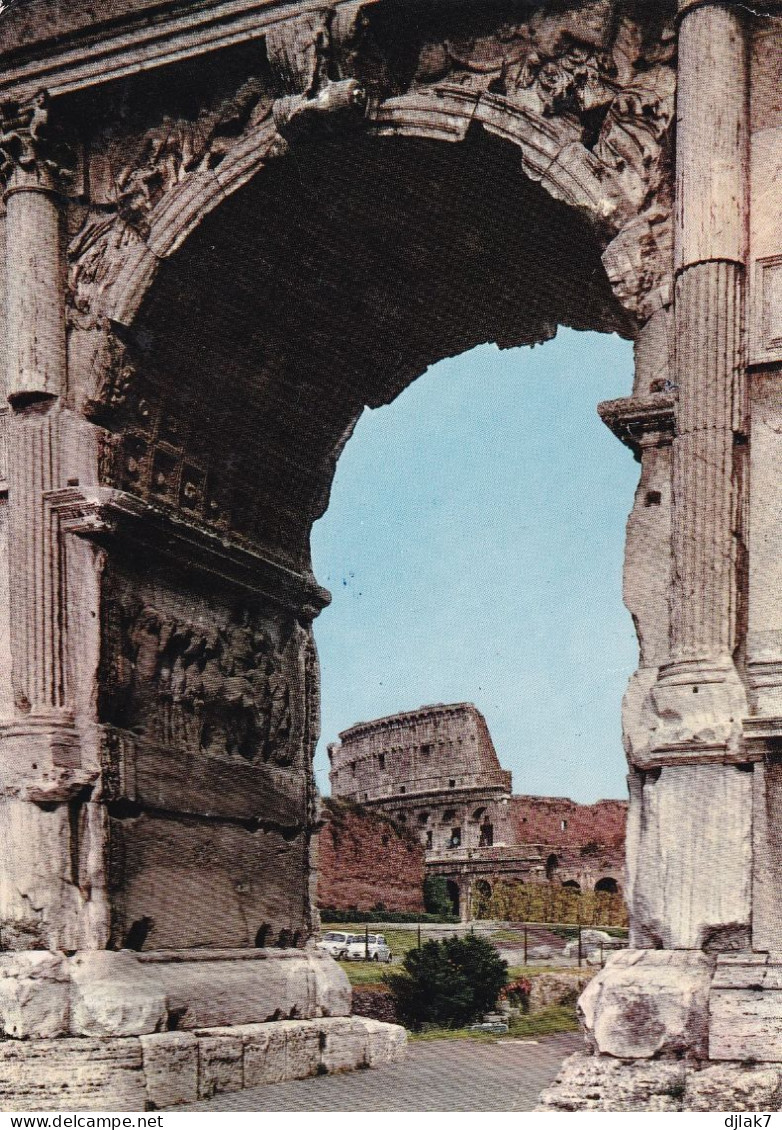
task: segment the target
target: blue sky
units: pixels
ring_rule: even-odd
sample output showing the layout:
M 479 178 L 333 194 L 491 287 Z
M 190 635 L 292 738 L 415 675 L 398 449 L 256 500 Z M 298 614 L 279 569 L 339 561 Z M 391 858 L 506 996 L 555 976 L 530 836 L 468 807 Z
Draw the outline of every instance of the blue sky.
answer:
M 317 579 L 332 592 L 333 602 L 314 623 L 322 670 L 322 735 L 315 761 L 319 787 L 328 794 L 326 743 L 353 723 L 435 702 L 473 701 L 485 715 L 503 766 L 512 770 L 515 792 L 568 796 L 583 802 L 626 795 L 620 725 L 621 698 L 638 656 L 632 622 L 620 599 L 624 530 L 638 478 L 638 464 L 598 419 L 597 402 L 631 392 L 632 346 L 616 337 L 560 329 L 556 338 L 543 346 L 502 351 L 489 344 L 433 366 L 391 405 L 364 413 L 340 460 L 328 512 L 313 528 L 313 562 Z

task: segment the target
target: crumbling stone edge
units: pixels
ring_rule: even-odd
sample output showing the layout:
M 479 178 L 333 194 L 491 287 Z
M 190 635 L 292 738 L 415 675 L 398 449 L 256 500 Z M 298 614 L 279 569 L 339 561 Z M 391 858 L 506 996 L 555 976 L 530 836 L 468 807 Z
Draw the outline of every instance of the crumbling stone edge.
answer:
M 260 1085 L 377 1066 L 403 1057 L 408 1035 L 403 1027 L 354 1016 L 279 1021 L 194 1030 L 153 1033 L 134 1037 L 13 1040 L 0 1042 L 0 1108 L 8 1112 L 65 1110 L 142 1111 L 165 1109 Z
M 737 1112 L 779 1111 L 782 1106 L 782 1065 L 754 1064 L 727 1062 L 699 1064 L 667 1060 L 651 1061 L 625 1060 L 579 1052 L 566 1059 L 551 1086 L 541 1094 L 536 1110 L 540 1112 L 574 1112 L 591 1111 L 614 1112 Z

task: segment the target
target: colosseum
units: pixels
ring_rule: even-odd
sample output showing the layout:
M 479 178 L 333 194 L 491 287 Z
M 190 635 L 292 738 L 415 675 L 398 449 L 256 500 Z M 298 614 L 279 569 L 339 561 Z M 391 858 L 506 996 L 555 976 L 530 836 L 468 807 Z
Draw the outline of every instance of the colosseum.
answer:
M 472 703 L 432 705 L 352 726 L 328 747 L 332 796 L 384 812 L 418 833 L 426 851 L 426 873 L 444 876 L 455 911 L 464 919 L 470 919 L 477 896 L 486 897 L 498 880 L 530 882 L 554 880 L 580 890 L 619 891 L 622 883 L 627 802 L 605 799 L 586 806 L 566 798 L 513 795 L 511 773 L 502 768 L 484 717 Z

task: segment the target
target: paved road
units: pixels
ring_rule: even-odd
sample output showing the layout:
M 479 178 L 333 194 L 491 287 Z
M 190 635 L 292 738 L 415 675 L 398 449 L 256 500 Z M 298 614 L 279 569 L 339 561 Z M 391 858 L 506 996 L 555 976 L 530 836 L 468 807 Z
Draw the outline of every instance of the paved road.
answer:
M 568 1033 L 541 1039 L 539 1043 L 507 1041 L 491 1044 L 470 1040 L 449 1040 L 411 1043 L 404 1061 L 374 1069 L 271 1085 L 219 1097 L 177 1110 L 254 1111 L 532 1111 L 540 1092 L 552 1081 L 563 1058 L 584 1046 L 579 1033 Z

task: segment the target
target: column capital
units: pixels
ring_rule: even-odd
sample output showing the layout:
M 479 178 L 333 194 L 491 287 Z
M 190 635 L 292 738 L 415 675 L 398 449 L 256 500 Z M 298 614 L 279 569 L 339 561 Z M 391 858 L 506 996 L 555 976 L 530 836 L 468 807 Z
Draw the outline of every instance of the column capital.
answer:
M 644 396 L 634 396 L 601 402 L 597 409 L 603 422 L 633 453 L 638 460 L 644 448 L 672 444 L 675 428 L 675 395 L 671 389 Z
M 53 193 L 58 191 L 62 174 L 74 165 L 66 146 L 51 122 L 49 94 L 42 91 L 25 101 L 8 100 L 0 104 L 0 184 L 5 199 L 16 192 L 32 191 Z

